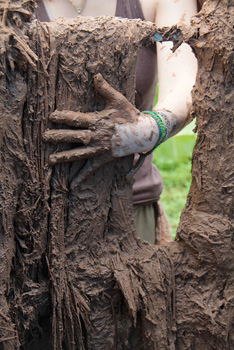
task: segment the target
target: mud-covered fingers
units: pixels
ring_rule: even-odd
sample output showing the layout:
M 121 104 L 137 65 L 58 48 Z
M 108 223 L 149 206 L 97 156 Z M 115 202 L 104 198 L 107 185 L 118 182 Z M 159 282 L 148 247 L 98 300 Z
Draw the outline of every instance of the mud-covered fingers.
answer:
M 85 145 L 89 144 L 91 140 L 92 136 L 92 131 L 88 130 L 77 130 L 58 129 L 54 130 L 46 130 L 43 136 L 43 141 L 46 142 L 54 144 L 61 143 L 82 143 Z
M 52 165 L 59 163 L 64 163 L 76 161 L 93 157 L 104 151 L 103 148 L 93 147 L 81 147 L 83 148 L 78 148 L 70 150 L 60 152 L 56 153 L 50 155 L 48 161 L 49 164 Z
M 87 113 L 68 111 L 60 111 L 56 110 L 49 116 L 49 120 L 54 123 L 61 124 L 65 124 L 69 126 L 87 128 L 92 125 L 95 125 L 97 118 L 97 113 Z
M 128 100 L 119 92 L 112 87 L 102 76 L 99 72 L 98 74 L 94 76 L 94 86 L 96 91 L 102 96 L 103 96 L 106 102 L 106 108 L 120 108 L 120 105 L 123 109 L 127 103 L 128 104 L 129 104 Z

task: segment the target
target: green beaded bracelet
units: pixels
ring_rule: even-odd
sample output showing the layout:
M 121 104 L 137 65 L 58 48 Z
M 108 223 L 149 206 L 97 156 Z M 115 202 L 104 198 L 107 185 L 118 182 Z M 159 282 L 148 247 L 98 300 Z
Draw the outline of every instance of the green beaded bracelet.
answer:
M 143 114 L 151 115 L 155 120 L 158 126 L 159 130 L 159 137 L 154 147 L 151 152 L 159 146 L 165 138 L 167 133 L 167 130 L 164 124 L 162 119 L 159 114 L 156 113 L 158 112 L 148 111 L 142 111 Z

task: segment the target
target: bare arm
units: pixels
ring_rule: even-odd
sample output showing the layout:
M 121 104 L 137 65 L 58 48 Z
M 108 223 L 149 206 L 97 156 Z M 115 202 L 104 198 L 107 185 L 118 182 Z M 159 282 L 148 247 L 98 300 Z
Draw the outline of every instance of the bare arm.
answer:
M 182 44 L 174 54 L 171 50 L 172 43 L 169 42 L 165 43 L 157 43 L 158 66 L 159 86 L 159 97 L 155 110 L 162 111 L 168 116 L 172 129 L 169 136 L 172 136 L 182 129 L 190 120 L 191 96 L 191 92 L 195 79 L 197 67 L 196 59 L 190 48 L 187 44 Z M 189 24 L 191 18 L 197 11 L 196 0 L 181 0 L 177 1 L 173 0 L 161 0 L 157 2 L 155 23 L 159 27 L 170 26 L 176 24 Z

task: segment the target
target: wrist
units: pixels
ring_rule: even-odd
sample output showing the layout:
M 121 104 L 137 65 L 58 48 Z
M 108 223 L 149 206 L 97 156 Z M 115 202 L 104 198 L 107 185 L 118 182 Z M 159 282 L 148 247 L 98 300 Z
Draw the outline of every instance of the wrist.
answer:
M 178 126 L 178 122 L 177 118 L 172 112 L 164 110 L 159 110 L 155 111 L 145 111 L 142 113 L 146 114 L 151 115 L 156 121 L 159 127 L 160 133 L 160 135 L 158 141 L 155 146 L 154 149 L 158 147 L 161 143 L 166 141 L 167 139 L 175 134 Z
M 127 122 L 122 124 L 115 124 L 115 133 L 112 137 L 111 142 L 112 155 L 115 157 L 121 157 L 132 154 L 137 153 L 145 153 L 149 152 L 154 149 L 155 144 L 159 137 L 160 131 L 157 122 L 152 118 L 146 118 L 142 113 L 140 115 L 135 123 L 131 123 Z
M 153 148 L 154 149 L 155 149 L 163 142 L 168 138 L 168 129 L 167 124 L 168 120 L 167 116 L 165 119 L 161 112 L 153 111 L 144 111 L 141 113 L 143 113 L 150 116 L 154 119 L 158 126 L 159 130 L 159 135 L 158 139 Z

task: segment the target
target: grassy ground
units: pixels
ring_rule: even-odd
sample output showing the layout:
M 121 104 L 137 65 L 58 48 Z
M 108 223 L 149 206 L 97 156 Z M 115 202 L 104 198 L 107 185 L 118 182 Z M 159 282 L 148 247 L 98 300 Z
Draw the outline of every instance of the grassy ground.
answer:
M 196 137 L 192 130 L 194 127 L 194 123 L 188 126 L 180 133 L 171 139 L 168 140 L 154 151 L 153 157 L 153 161 L 158 168 L 163 179 L 164 187 L 161 198 L 169 223 L 172 236 L 175 236 L 180 217 L 181 212 L 185 205 L 191 181 L 191 163 L 192 151 L 195 144 Z

